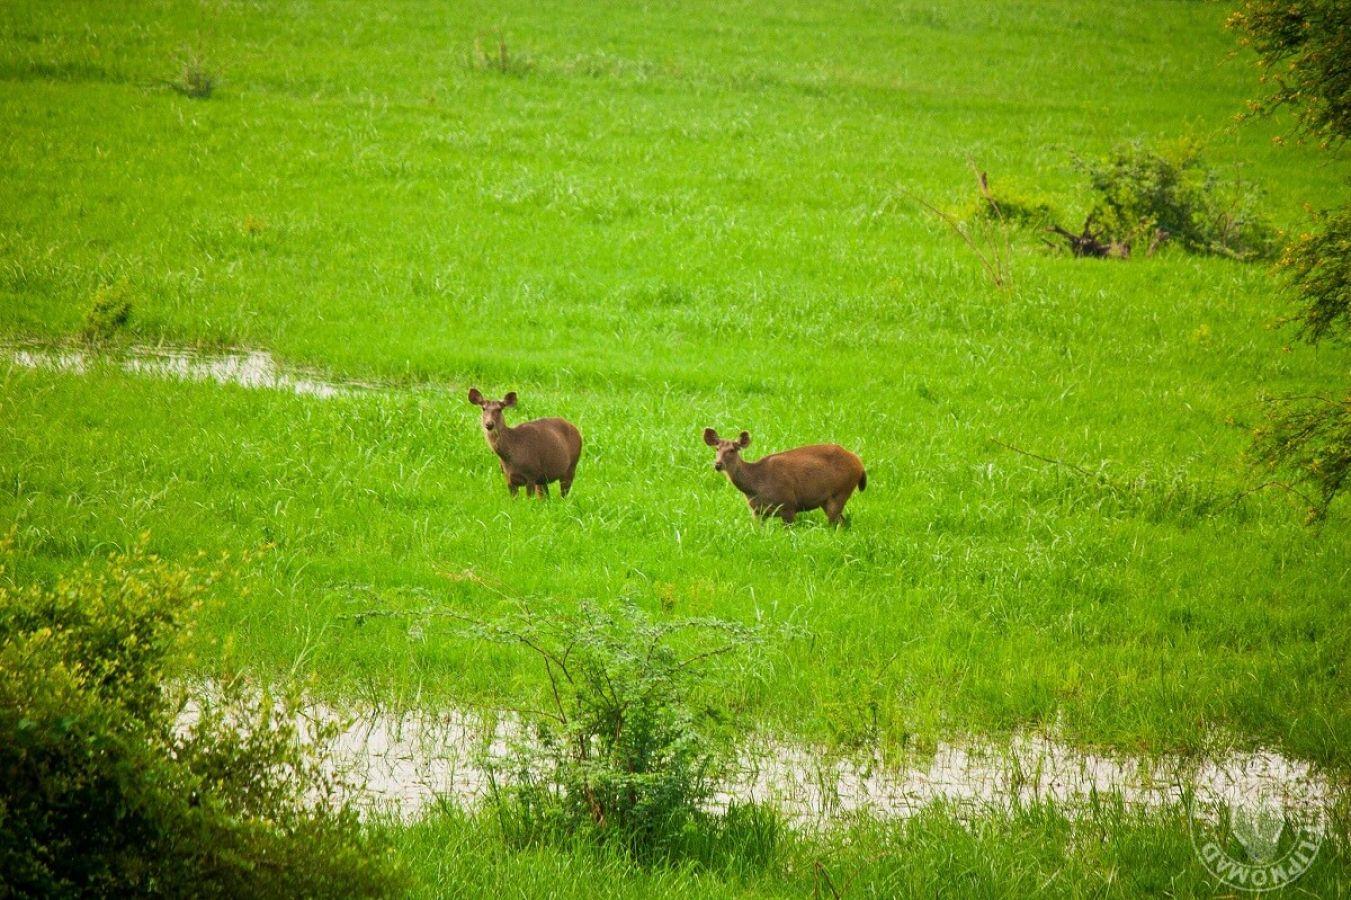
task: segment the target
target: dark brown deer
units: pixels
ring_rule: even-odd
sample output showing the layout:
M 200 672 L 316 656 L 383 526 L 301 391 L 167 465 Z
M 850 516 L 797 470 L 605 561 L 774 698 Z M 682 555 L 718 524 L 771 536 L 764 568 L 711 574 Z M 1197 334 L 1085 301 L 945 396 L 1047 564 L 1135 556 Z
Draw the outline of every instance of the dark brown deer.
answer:
M 566 497 L 570 491 L 581 450 L 582 439 L 577 427 L 562 418 L 542 418 L 508 428 L 503 417 L 503 410 L 517 405 L 516 392 L 508 392 L 502 400 L 489 400 L 476 388 L 470 388 L 468 400 L 482 409 L 481 424 L 486 441 L 497 455 L 512 496 L 516 496 L 519 488 L 525 486 L 528 495 L 537 494 L 542 500 L 548 496 L 548 483 L 558 480 L 561 495 Z
M 860 458 L 839 445 L 827 444 L 806 446 L 766 456 L 754 462 L 742 459 L 741 450 L 750 444 L 750 433 L 742 431 L 736 440 L 722 440 L 713 428 L 706 428 L 703 434 L 705 443 L 716 448 L 715 470 L 724 472 L 733 485 L 745 494 L 750 508 L 758 518 L 777 515 L 790 525 L 797 513 L 822 508 L 831 524 L 844 522 L 843 509 L 853 491 L 866 489 L 867 476 Z

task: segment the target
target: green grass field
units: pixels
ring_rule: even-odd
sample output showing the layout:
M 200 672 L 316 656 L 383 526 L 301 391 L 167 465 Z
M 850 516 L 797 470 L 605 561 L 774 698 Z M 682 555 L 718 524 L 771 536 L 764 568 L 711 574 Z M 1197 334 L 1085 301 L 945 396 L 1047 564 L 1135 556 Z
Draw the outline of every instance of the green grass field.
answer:
M 1076 744 L 1144 754 L 1271 746 L 1345 778 L 1351 770 L 1351 523 L 1344 508 L 1311 530 L 1298 503 L 1276 490 L 1243 494 L 1266 479 L 1242 461 L 1263 392 L 1308 392 L 1351 363 L 1345 346 L 1310 350 L 1273 325 L 1285 310 L 1267 267 L 1170 251 L 1128 262 L 1075 260 L 1016 235 L 1011 289 L 993 288 L 970 251 L 912 198 L 956 209 L 975 197 L 968 157 L 1000 184 L 1048 197 L 1075 227 L 1090 202 L 1075 161 L 1131 139 L 1201 138 L 1210 164 L 1261 186 L 1275 222 L 1297 228 L 1304 208 L 1347 196 L 1346 167 L 1309 149 L 1273 144 L 1273 122 L 1234 123 L 1257 77 L 1223 28 L 1225 8 L 1200 2 L 609 5 L 217 2 L 5 4 L 0 19 L 0 340 L 75 342 L 94 294 L 110 285 L 133 303 L 116 343 L 265 348 L 287 364 L 380 387 L 333 399 L 137 376 L 106 365 L 82 374 L 0 367 L 0 524 L 15 526 L 20 578 L 47 578 L 149 532 L 152 549 L 174 560 L 255 551 L 239 575 L 250 589 L 207 610 L 197 658 L 209 671 L 222 647 L 266 677 L 312 679 L 313 691 L 400 705 L 508 702 L 541 689 L 538 673 L 504 651 L 396 617 L 353 624 L 352 613 L 440 608 L 486 615 L 518 597 L 539 610 L 630 601 L 660 616 L 712 615 L 795 627 L 774 641 L 771 666 L 728 688 L 745 723 L 834 746 L 929 745 L 943 737 L 1048 729 Z M 840 442 L 864 458 L 870 487 L 850 502 L 850 529 L 830 530 L 819 513 L 758 529 L 699 437 L 704 426 L 752 432 L 751 456 L 820 441 Z M 572 497 L 543 504 L 509 498 L 464 391 L 520 392 L 518 418 L 563 414 L 587 440 Z M 1144 893 L 1168 885 L 1112 882 L 1097 859 L 1057 886 L 1065 893 Z M 171 90 L 190 57 L 219 79 L 209 100 Z M 433 849 L 449 824 L 408 836 L 410 859 Z M 972 890 L 1021 893 L 1013 884 L 981 870 Z M 801 872 L 763 891 L 811 891 Z M 1010 854 L 1042 825 L 994 841 Z M 1043 464 L 998 442 L 1073 464 Z

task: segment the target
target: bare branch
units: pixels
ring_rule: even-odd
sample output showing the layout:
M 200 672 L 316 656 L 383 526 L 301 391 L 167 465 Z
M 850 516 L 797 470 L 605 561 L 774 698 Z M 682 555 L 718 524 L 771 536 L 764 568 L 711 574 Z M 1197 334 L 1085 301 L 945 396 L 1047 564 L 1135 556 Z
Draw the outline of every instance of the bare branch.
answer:
M 1306 504 L 1310 508 L 1316 508 L 1318 504 L 1306 494 L 1286 482 L 1271 480 L 1237 493 L 1230 502 L 1219 508 L 1221 510 L 1227 509 L 1249 496 L 1271 488 L 1276 488 L 1296 497 Z
M 991 436 L 989 439 L 992 443 L 1019 454 L 1046 463 L 1067 468 L 1089 478 L 1096 480 L 1102 480 L 1102 474 L 1093 472 L 1081 466 L 1066 461 L 1025 450 Z

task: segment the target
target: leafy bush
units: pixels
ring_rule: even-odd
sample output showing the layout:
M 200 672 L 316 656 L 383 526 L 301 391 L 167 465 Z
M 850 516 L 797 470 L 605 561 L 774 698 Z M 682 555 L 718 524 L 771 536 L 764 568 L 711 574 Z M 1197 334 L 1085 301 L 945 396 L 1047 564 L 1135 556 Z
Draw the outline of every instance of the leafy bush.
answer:
M 86 312 L 82 332 L 84 339 L 92 341 L 103 341 L 109 339 L 129 321 L 132 310 L 129 287 L 124 280 L 109 284 L 100 285 L 95 291 L 89 308 Z
M 1190 252 L 1251 259 L 1270 255 L 1274 244 L 1274 232 L 1257 210 L 1258 194 L 1238 180 L 1227 186 L 1202 163 L 1198 146 L 1186 141 L 1155 150 L 1136 142 L 1120 146 L 1103 159 L 1080 161 L 1097 196 L 1087 219 L 1103 242 L 1138 248 L 1173 240 Z
M 183 700 L 167 681 L 189 617 L 210 582 L 140 551 L 112 556 L 105 567 L 87 566 L 51 586 L 17 585 L 0 571 L 0 867 L 7 889 L 21 895 L 322 896 L 391 894 L 398 884 L 384 849 L 362 829 L 353 811 L 335 798 L 336 786 L 297 748 L 295 701 L 249 700 L 238 683 L 224 683 L 189 727 L 179 727 Z
M 518 741 L 505 767 L 508 785 L 495 785 L 492 802 L 504 835 L 515 845 L 591 839 L 621 848 L 642 862 L 708 856 L 721 844 L 750 843 L 768 854 L 777 833 L 777 820 L 755 808 L 735 808 L 722 815 L 708 811 L 714 787 L 732 760 L 733 744 L 727 725 L 729 719 L 710 687 L 718 664 L 759 644 L 759 631 L 712 618 L 659 624 L 631 606 L 612 612 L 585 604 L 576 614 L 547 621 L 525 613 L 504 622 L 477 625 L 476 634 L 529 649 L 543 664 L 551 686 L 548 709 L 528 715 L 531 731 Z

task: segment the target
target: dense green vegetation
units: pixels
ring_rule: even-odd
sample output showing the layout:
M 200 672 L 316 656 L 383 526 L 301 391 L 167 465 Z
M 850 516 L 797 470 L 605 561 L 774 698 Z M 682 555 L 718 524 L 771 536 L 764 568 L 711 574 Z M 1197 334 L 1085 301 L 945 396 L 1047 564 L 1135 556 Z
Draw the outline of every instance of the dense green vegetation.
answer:
M 1078 260 L 1043 246 L 1033 224 L 1011 229 L 1011 286 L 995 288 L 970 250 L 917 200 L 956 212 L 976 200 L 968 156 L 1003 190 L 1044 201 L 1076 225 L 1094 204 L 1076 159 L 1101 157 L 1124 142 L 1199 141 L 1206 166 L 1264 190 L 1264 215 L 1285 228 L 1348 194 L 1340 159 L 1272 140 L 1280 121 L 1234 121 L 1255 81 L 1217 5 L 1178 2 L 728 5 L 162 2 L 127 10 L 101 3 L 6 3 L 0 20 L 0 340 L 265 348 L 287 363 L 377 387 L 333 399 L 157 379 L 98 364 L 83 374 L 0 367 L 0 523 L 15 525 L 17 579 L 44 582 L 145 532 L 163 558 L 253 550 L 240 592 L 207 609 L 196 650 L 204 672 L 227 642 L 235 660 L 278 680 L 311 675 L 315 691 L 396 703 L 513 702 L 545 687 L 539 672 L 505 650 L 416 617 L 352 618 L 359 612 L 446 609 L 488 616 L 522 599 L 540 613 L 629 600 L 658 618 L 708 615 L 778 625 L 767 665 L 726 686 L 740 720 L 835 745 L 930 744 L 944 735 L 1049 728 L 1076 743 L 1146 753 L 1270 745 L 1344 775 L 1351 767 L 1350 522 L 1335 506 L 1317 529 L 1305 528 L 1303 507 L 1242 461 L 1264 392 L 1308 393 L 1349 368 L 1345 345 L 1302 346 L 1271 326 L 1285 310 L 1265 265 L 1186 253 L 1179 244 L 1128 260 Z M 755 454 L 828 439 L 860 453 L 869 488 L 850 503 L 852 529 L 832 531 L 817 514 L 757 528 L 699 438 L 703 426 L 752 432 Z M 511 502 L 464 394 L 469 385 L 521 394 L 519 417 L 567 415 L 587 438 L 576 485 L 567 501 Z M 955 827 L 941 818 L 916 825 L 905 851 L 968 860 L 924 870 L 991 894 L 1035 889 L 1039 862 L 1006 878 L 998 861 L 1028 842 L 1059 848 L 1060 824 L 1005 825 L 947 851 Z M 497 877 L 589 880 L 593 862 L 548 851 L 478 863 L 493 841 L 479 823 L 426 824 L 407 838 L 410 855 L 456 843 L 467 856 L 427 863 Z M 1165 822 L 1122 827 L 1123 850 L 1153 864 L 1136 878 L 1202 878 L 1184 865 L 1186 835 Z M 1112 882 L 1135 862 L 1118 857 L 1072 862 L 1061 892 L 1164 890 L 1165 882 Z M 649 893 L 665 875 L 616 874 L 616 892 Z M 811 890 L 811 872 L 800 870 L 771 890 Z M 930 890 L 916 867 L 891 886 Z
M 220 683 L 212 698 L 198 697 L 194 721 L 180 719 L 184 698 L 170 684 L 194 610 L 213 578 L 136 551 L 80 568 L 50 586 L 12 584 L 5 570 L 13 548 L 8 537 L 0 538 L 0 890 L 5 896 L 392 897 L 402 886 L 390 849 L 379 833 L 364 827 L 331 778 L 304 751 L 296 733 L 297 698 L 275 704 L 243 688 L 240 679 Z

